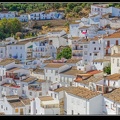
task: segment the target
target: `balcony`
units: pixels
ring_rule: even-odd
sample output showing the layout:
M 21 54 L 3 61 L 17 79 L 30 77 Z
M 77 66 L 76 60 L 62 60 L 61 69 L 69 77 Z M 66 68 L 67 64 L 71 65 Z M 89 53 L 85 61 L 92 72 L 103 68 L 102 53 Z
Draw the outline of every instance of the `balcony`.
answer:
M 34 91 L 42 91 L 42 88 L 41 87 L 29 86 L 28 89 Z
M 46 52 L 43 50 L 33 50 L 33 52 Z

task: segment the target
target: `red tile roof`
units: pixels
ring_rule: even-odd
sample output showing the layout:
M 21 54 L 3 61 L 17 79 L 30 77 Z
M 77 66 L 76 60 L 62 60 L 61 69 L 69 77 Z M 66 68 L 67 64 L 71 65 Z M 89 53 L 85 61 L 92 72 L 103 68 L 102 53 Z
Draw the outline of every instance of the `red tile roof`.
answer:
M 99 73 L 103 72 L 102 71 L 94 70 L 92 71 L 91 71 L 86 72 L 92 75 Z

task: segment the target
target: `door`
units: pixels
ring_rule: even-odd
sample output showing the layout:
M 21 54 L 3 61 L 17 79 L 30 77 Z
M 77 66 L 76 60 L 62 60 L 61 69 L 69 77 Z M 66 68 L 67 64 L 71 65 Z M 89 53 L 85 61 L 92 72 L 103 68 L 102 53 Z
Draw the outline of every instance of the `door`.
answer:
M 111 46 L 110 45 L 110 41 L 107 41 L 107 47 Z
M 106 50 L 106 54 L 108 54 L 108 50 Z
M 23 108 L 20 108 L 20 115 L 23 115 Z
M 118 40 L 116 40 L 116 45 L 118 45 Z

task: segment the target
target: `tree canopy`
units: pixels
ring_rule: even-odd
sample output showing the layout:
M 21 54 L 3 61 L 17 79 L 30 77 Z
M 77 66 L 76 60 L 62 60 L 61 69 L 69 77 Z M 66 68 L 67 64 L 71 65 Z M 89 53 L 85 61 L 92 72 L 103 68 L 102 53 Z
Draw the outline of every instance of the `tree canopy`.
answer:
M 66 59 L 70 59 L 72 55 L 72 51 L 70 47 L 65 47 L 67 48 L 64 48 L 61 52 L 57 54 L 57 59 L 66 58 Z
M 1 20 L 0 21 L 0 39 L 4 39 L 11 36 L 11 34 L 15 35 L 17 33 L 15 32 L 20 32 L 22 28 L 21 22 L 16 18 L 7 19 L 5 18 Z

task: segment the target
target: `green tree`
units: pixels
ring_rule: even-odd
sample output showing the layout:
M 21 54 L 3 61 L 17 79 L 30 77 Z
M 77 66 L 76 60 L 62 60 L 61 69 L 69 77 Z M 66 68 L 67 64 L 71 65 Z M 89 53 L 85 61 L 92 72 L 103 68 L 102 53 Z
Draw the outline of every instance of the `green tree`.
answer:
M 68 7 L 71 11 L 76 5 L 75 3 L 68 3 L 67 5 L 67 9 Z
M 82 9 L 82 7 L 81 6 L 77 6 L 73 8 L 73 12 L 79 13 Z
M 105 73 L 110 74 L 111 74 L 111 66 L 109 65 L 108 67 L 104 67 L 103 70 Z
M 66 58 L 66 59 L 70 59 L 72 55 L 72 51 L 70 47 L 68 47 L 64 48 L 58 55 L 57 53 L 57 59 Z

